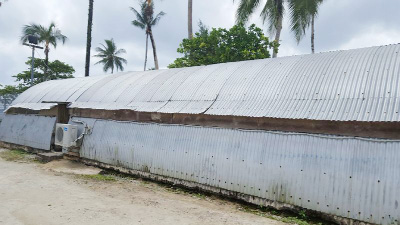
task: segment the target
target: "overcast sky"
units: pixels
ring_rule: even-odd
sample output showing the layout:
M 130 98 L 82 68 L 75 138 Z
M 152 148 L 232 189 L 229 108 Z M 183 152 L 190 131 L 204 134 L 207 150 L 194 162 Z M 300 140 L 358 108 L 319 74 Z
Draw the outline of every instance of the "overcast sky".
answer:
M 88 0 L 9 0 L 0 7 L 0 84 L 15 84 L 12 76 L 24 70 L 30 69 L 24 63 L 31 54 L 31 50 L 19 42 L 23 25 L 35 22 L 46 26 L 53 20 L 69 39 L 65 45 L 59 45 L 56 49 L 52 48 L 50 52 L 50 60 L 58 59 L 72 65 L 76 71 L 75 77 L 84 76 L 86 35 L 88 4 Z M 325 0 L 325 3 L 321 6 L 319 16 L 316 22 L 316 52 L 348 49 L 398 43 L 400 42 L 400 0 Z M 144 58 L 145 35 L 143 31 L 131 25 L 134 15 L 128 7 L 138 8 L 138 0 L 94 0 L 94 15 L 92 52 L 94 56 L 94 48 L 105 39 L 113 38 L 119 48 L 123 48 L 127 50 L 126 58 L 129 62 L 125 67 L 126 71 L 142 70 Z M 160 67 L 164 68 L 176 58 L 180 56 L 176 51 L 181 40 L 187 36 L 187 0 L 159 0 L 155 2 L 156 12 L 163 10 L 166 14 L 157 27 L 153 28 L 159 57 Z M 222 27 L 229 28 L 234 25 L 236 5 L 230 0 L 193 0 L 194 30 L 198 30 L 197 23 L 200 19 L 209 27 Z M 280 40 L 282 40 L 279 56 L 286 56 L 302 54 L 308 54 L 310 50 L 309 36 L 305 37 L 298 46 L 286 24 Z M 91 76 L 104 74 L 100 65 L 94 65 L 97 59 L 91 58 Z M 250 22 L 256 24 L 265 30 L 268 25 L 263 25 L 257 13 Z M 149 59 L 149 68 L 154 66 L 152 55 L 150 50 Z M 41 49 L 36 55 L 44 59 L 44 54 Z

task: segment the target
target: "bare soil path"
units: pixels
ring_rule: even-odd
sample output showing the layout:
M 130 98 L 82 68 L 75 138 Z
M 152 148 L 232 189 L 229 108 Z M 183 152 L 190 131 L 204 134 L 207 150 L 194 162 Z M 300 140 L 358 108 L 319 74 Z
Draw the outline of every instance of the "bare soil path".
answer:
M 6 161 L 0 157 L 0 224 L 15 225 L 24 224 L 28 225 L 75 224 L 95 225 L 144 224 L 148 225 L 163 224 L 169 225 L 190 224 L 257 224 L 276 225 L 284 223 L 238 210 L 238 204 L 218 199 L 188 194 L 176 193 L 156 184 L 139 180 L 122 178 L 106 180 L 97 179 L 96 175 L 99 171 L 98 169 L 63 160 L 45 164 L 41 164 L 30 161 Z

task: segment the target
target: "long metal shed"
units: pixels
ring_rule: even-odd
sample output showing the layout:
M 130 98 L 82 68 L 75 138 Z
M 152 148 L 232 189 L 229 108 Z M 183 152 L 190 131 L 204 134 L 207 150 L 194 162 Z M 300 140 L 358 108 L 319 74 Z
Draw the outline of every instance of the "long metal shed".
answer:
M 81 158 L 95 161 L 105 166 L 114 166 L 145 176 L 233 196 L 253 203 L 278 207 L 300 207 L 347 219 L 379 224 L 399 224 L 400 168 L 400 44 L 317 54 L 229 63 L 187 68 L 140 72 L 131 72 L 112 75 L 49 81 L 36 85 L 20 95 L 7 110 L 3 121 L 0 125 L 0 141 L 48 150 L 53 143 L 51 137 L 56 121 L 80 125 L 87 124 L 92 131 L 84 137 L 80 152 Z M 28 137 L 21 135 L 26 133 L 26 129 L 43 129 L 42 133 Z M 29 128 L 20 124 L 29 124 Z

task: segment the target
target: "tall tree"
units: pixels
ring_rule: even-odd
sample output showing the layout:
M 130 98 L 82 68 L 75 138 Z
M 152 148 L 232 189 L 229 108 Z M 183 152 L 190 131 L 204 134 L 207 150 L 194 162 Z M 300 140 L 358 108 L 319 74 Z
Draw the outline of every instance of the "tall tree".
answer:
M 90 56 L 91 48 L 92 34 L 93 16 L 93 8 L 94 0 L 89 0 L 88 20 L 87 33 L 87 39 L 86 54 L 85 73 L 85 77 L 87 77 L 89 76 L 90 68 Z
M 188 0 L 188 38 L 191 39 L 193 38 L 192 20 L 193 6 L 193 0 Z
M 35 58 L 34 63 L 34 77 L 33 84 L 37 84 L 43 82 L 47 80 L 54 80 L 72 78 L 74 77 L 75 69 L 71 66 L 65 63 L 58 60 L 48 62 L 48 66 L 45 65 L 45 60 L 41 59 Z M 27 89 L 27 88 L 31 87 L 31 73 L 29 69 L 28 69 L 12 77 L 16 78 L 16 82 L 20 83 L 20 88 L 22 91 Z M 30 66 L 32 61 L 31 57 L 25 64 Z M 45 69 L 49 69 L 47 71 L 46 78 L 44 73 Z
M 315 20 L 318 15 L 319 6 L 323 3 L 323 0 L 289 0 L 289 6 L 291 14 L 292 27 L 291 28 L 295 35 L 298 44 L 302 38 L 305 34 L 307 28 L 311 27 L 311 52 L 315 54 Z
M 22 91 L 20 90 L 18 86 L 14 86 L 10 85 L 2 86 L 0 83 L 0 104 L 2 104 L 2 108 L 5 109 L 11 104 Z M 1 123 L 1 119 L 0 117 L 0 121 Z
M 213 28 L 211 31 L 203 24 L 199 22 L 200 31 L 196 33 L 192 39 L 184 39 L 177 51 L 185 56 L 177 59 L 167 67 L 172 68 L 176 68 L 206 65 L 229 62 L 233 62 L 247 60 L 261 59 L 270 57 L 269 51 L 278 47 L 276 42 L 270 42 L 261 29 L 255 26 L 254 24 L 247 28 L 241 23 L 234 26 L 229 30 L 221 28 L 217 29 Z
M 142 1 L 140 4 L 141 9 L 140 12 L 135 9 L 132 6 L 131 9 L 134 13 L 137 19 L 132 21 L 132 25 L 133 25 L 142 29 L 145 30 L 146 37 L 146 41 L 145 60 L 144 70 L 146 70 L 147 57 L 148 45 L 148 38 L 150 37 L 151 42 L 153 50 L 154 61 L 155 65 L 155 69 L 158 70 L 159 68 L 158 59 L 156 50 L 156 46 L 153 34 L 152 29 L 155 25 L 157 25 L 160 20 L 160 19 L 166 14 L 162 11 L 155 16 L 154 15 L 154 5 L 153 1 L 149 0 L 145 1 Z
M 103 69 L 105 73 L 110 69 L 112 74 L 113 73 L 115 67 L 118 72 L 118 70 L 122 71 L 124 70 L 123 63 L 127 65 L 127 60 L 121 57 L 118 56 L 121 54 L 126 53 L 126 49 L 118 49 L 113 39 L 109 39 L 111 40 L 105 40 L 105 45 L 101 43 L 101 47 L 97 47 L 96 50 L 99 53 L 94 57 L 98 57 L 102 59 L 98 62 L 95 64 L 103 64 Z
M 55 48 L 56 48 L 59 41 L 61 41 L 64 45 L 65 41 L 66 43 L 67 37 L 61 33 L 61 29 L 60 31 L 56 26 L 54 22 L 51 22 L 49 26 L 47 27 L 41 26 L 43 25 L 36 24 L 24 25 L 21 40 L 22 42 L 26 42 L 28 40 L 28 36 L 31 35 L 37 36 L 38 38 L 39 43 L 44 43 L 45 63 L 46 67 L 44 72 L 46 77 L 48 67 L 49 57 L 50 45 L 51 45 Z
M 268 22 L 269 24 L 268 30 L 271 36 L 275 36 L 275 41 L 279 44 L 285 10 L 284 5 L 284 0 L 267 0 L 262 10 L 261 15 L 263 22 Z M 249 18 L 254 12 L 259 5 L 261 1 L 259 0 L 240 0 L 239 6 L 237 10 L 237 22 L 247 22 Z M 273 53 L 273 58 L 277 57 L 277 48 Z

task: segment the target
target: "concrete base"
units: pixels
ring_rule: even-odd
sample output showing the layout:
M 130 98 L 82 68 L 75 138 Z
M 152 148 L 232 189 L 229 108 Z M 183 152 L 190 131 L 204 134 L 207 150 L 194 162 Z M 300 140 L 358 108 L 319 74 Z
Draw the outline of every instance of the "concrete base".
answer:
M 64 154 L 60 152 L 49 152 L 47 153 L 38 153 L 37 155 L 40 161 L 45 163 L 50 162 L 54 160 L 63 159 L 63 156 Z

